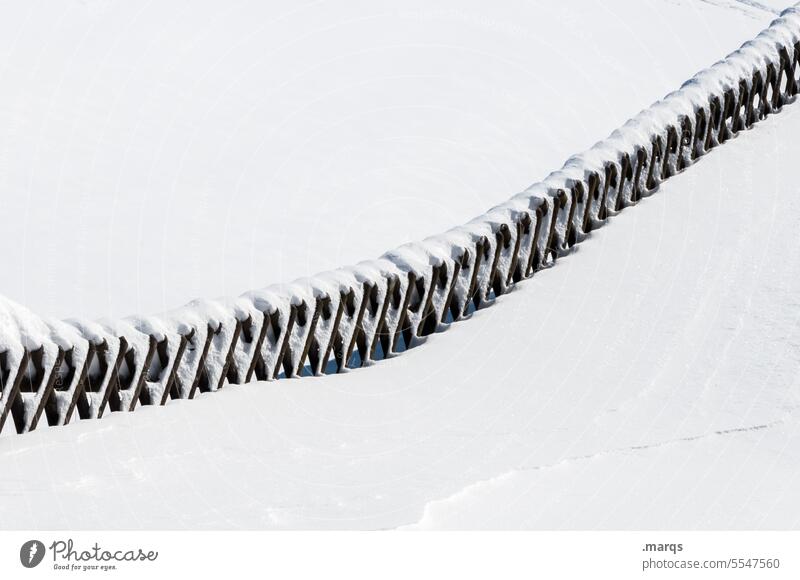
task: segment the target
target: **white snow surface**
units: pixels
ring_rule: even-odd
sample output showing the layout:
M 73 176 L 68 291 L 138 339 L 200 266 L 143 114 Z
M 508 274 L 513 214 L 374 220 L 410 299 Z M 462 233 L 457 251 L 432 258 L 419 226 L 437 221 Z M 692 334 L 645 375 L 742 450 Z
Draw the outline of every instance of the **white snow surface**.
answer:
M 390 528 L 406 526 L 429 528 L 794 528 L 798 526 L 800 463 L 800 307 L 796 298 L 800 292 L 800 189 L 791 168 L 799 153 L 800 105 L 794 104 L 705 156 L 701 162 L 663 185 L 660 191 L 622 214 L 567 257 L 445 333 L 430 336 L 429 343 L 373 367 L 338 375 L 246 385 L 184 401 L 11 437 L 0 438 L 0 522 L 6 528 Z
M 620 159 L 623 154 L 633 156 L 637 147 L 644 147 L 648 156 L 654 136 L 663 135 L 667 126 L 677 127 L 682 116 L 693 116 L 702 108 L 708 118 L 710 95 L 721 95 L 723 91 L 732 90 L 736 100 L 741 80 L 749 85 L 754 71 L 761 69 L 764 62 L 778 63 L 778 49 L 793 46 L 800 36 L 800 10 L 788 9 L 768 28 L 730 55 L 694 76 L 681 87 L 641 112 L 587 151 L 569 158 L 561 170 L 550 173 L 544 180 L 466 224 L 420 242 L 409 243 L 388 252 L 380 259 L 298 280 L 290 285 L 276 284 L 262 290 L 250 291 L 239 299 L 197 300 L 159 316 L 136 315 L 119 322 L 104 320 L 101 327 L 79 319 L 71 324 L 80 328 L 91 328 L 90 335 L 102 341 L 104 336 L 123 334 L 122 329 L 133 331 L 132 342 L 142 342 L 145 333 L 158 338 L 173 336 L 235 318 L 243 320 L 264 311 L 287 310 L 289 304 L 313 301 L 314 296 L 338 293 L 339 288 L 357 289 L 360 283 L 387 272 L 399 274 L 403 271 L 412 271 L 423 277 L 431 266 L 458 254 L 484 236 L 490 236 L 499 224 L 511 224 L 521 212 L 528 212 L 543 203 L 552 203 L 550 198 L 557 189 L 570 189 L 572 180 L 582 180 L 590 172 L 601 173 L 607 161 Z M 24 344 L 35 343 L 34 336 L 45 337 L 47 326 L 38 320 L 31 320 L 29 312 L 23 309 L 23 314 L 10 317 L 26 325 L 17 332 L 19 339 L 14 345 L 14 328 L 4 329 L 0 337 L 0 350 L 18 352 Z M 66 334 L 58 337 L 58 343 L 69 343 L 76 333 L 71 328 Z M 13 308 L 13 303 L 4 299 L 4 309 Z M 50 329 L 56 334 L 61 323 L 55 323 Z M 222 329 L 230 333 L 232 324 L 223 324 Z M 672 160 L 671 169 L 674 173 L 676 160 Z M 566 225 L 560 220 L 559 229 Z
M 749 39 L 770 22 L 783 3 L 643 1 L 501 3 L 488 14 L 480 2 L 430 2 L 313 3 L 109 2 L 89 1 L 4 3 L 0 20 L 0 127 L 1 244 L 5 249 L 2 294 L 43 316 L 94 318 L 167 311 L 196 297 L 230 296 L 375 257 L 385 250 L 460 225 L 545 175 L 706 66 Z
M 599 231 L 569 256 L 446 333 L 433 335 L 425 346 L 371 368 L 317 379 L 254 384 L 92 421 L 0 439 L 0 526 L 6 528 L 448 528 L 790 528 L 798 525 L 800 318 L 798 306 L 800 197 L 791 167 L 799 152 L 800 105 L 794 104 L 717 150 Z M 440 121 L 447 122 L 446 106 L 411 124 L 400 115 L 394 130 L 410 130 L 409 149 L 380 150 L 381 132 L 373 117 L 364 121 L 375 137 L 361 141 L 354 126 L 335 132 L 307 102 L 309 130 L 300 154 L 264 136 L 263 115 L 287 115 L 263 104 L 265 76 L 244 74 L 283 62 L 254 59 L 225 84 L 232 62 L 205 63 L 212 96 L 223 86 L 245 85 L 234 102 L 206 107 L 208 127 L 193 125 L 205 81 L 186 85 L 195 47 L 165 33 L 177 55 L 147 99 L 118 92 L 111 100 L 168 108 L 141 116 L 142 131 L 114 126 L 117 109 L 102 109 L 119 78 L 85 84 L 64 74 L 61 82 L 81 84 L 86 110 L 24 84 L 6 115 L 23 127 L 4 147 L 4 176 L 28 185 L 24 196 L 4 198 L 2 235 L 22 251 L 5 267 L 21 274 L 3 291 L 45 315 L 100 315 L 173 306 L 195 282 L 200 293 L 234 293 L 259 284 L 238 275 L 285 279 L 357 260 L 375 242 L 375 252 L 464 221 L 516 189 L 515 174 L 527 181 L 545 172 L 764 27 L 775 14 L 748 2 L 672 2 L 585 4 L 580 12 L 542 3 L 538 19 L 508 13 L 505 27 L 455 9 L 416 13 L 414 23 L 442 33 L 442 22 L 481 28 L 483 35 L 531 45 L 505 60 L 487 56 L 487 76 L 462 91 L 492 113 L 519 88 L 510 72 L 535 56 L 541 71 L 525 79 L 524 99 L 495 134 L 452 135 L 452 145 L 422 169 L 462 155 L 433 194 L 409 154 Z M 50 38 L 69 46 L 74 24 L 100 59 L 88 71 L 114 68 L 124 36 L 109 23 L 125 5 L 90 3 L 66 7 Z M 404 198 L 358 164 L 402 152 L 399 187 L 421 186 Z M 593 32 L 563 41 L 567 17 L 620 27 L 617 34 L 598 26 L 600 49 L 575 51 Z M 221 19 L 195 20 L 189 8 L 161 24 L 213 33 Z M 269 172 L 265 148 L 297 175 L 257 181 Z M 227 121 L 235 126 L 226 145 L 207 143 L 198 132 L 218 133 Z M 6 50 L 6 69 L 35 84 L 44 82 L 30 66 L 25 74 Z M 298 47 L 296 28 L 289 59 L 323 44 L 316 32 Z M 340 89 L 352 111 L 370 110 L 361 91 Z M 55 114 L 21 114 L 44 93 Z M 0 302 L 2 321 L 26 316 L 24 310 Z M 391 52 L 391 31 L 366 27 L 387 50 Z M 409 85 L 381 86 L 380 95 L 402 97 Z M 596 76 L 576 90 L 567 71 Z M 441 43 L 421 41 L 420 66 Z M 52 332 L 33 317 L 31 337 Z M 106 54 L 96 50 L 98 30 L 108 35 Z M 236 194 L 220 186 L 238 170 Z M 72 231 L 60 226 L 78 202 Z M 595 57 L 616 74 L 601 74 L 589 60 Z M 472 159 L 464 155 L 463 144 L 481 142 Z M 327 145 L 307 137 L 328 127 Z M 277 103 L 302 105 L 276 89 Z M 324 70 L 334 82 L 344 73 L 329 64 Z M 315 168 L 345 172 L 327 181 Z M 100 133 L 83 132 L 106 114 Z M 490 172 L 478 162 L 507 159 Z M 135 234 L 146 223 L 158 240 Z M 97 26 L 87 31 L 75 6 Z M 112 191 L 94 171 L 114 176 Z M 13 31 L 19 44 L 28 40 L 20 24 Z M 270 206 L 276 198 L 285 202 L 277 218 Z M 657 14 L 665 25 L 642 30 Z M 351 216 L 340 207 L 352 201 L 359 209 Z M 447 82 L 471 82 L 460 71 Z M 418 85 L 436 86 L 436 73 Z M 342 40 L 355 34 L 342 23 Z M 24 127 L 34 117 L 38 135 Z M 160 90 L 176 98 L 166 106 Z M 177 213 L 166 217 L 158 201 Z M 285 20 L 274 30 L 289 35 Z M 31 22 L 42 24 L 33 4 Z M 53 178 L 53 159 L 63 175 Z M 258 199 L 256 210 L 241 201 Z

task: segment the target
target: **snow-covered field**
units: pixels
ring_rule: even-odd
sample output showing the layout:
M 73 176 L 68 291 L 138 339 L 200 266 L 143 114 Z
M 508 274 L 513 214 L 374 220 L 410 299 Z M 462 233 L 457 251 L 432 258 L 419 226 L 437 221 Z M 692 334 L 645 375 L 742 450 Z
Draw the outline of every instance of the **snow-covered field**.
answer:
M 539 528 L 786 528 L 798 526 L 800 335 L 800 240 L 800 196 L 791 166 L 799 153 L 800 105 L 795 104 L 719 149 L 601 230 L 567 258 L 422 347 L 368 369 L 317 379 L 253 384 L 137 412 L 0 439 L 0 527 L 29 528 L 305 528 L 484 527 Z M 212 17 L 187 5 L 156 11 L 102 3 L 72 4 L 59 16 L 45 6 L 21 9 L 32 16 L 5 32 L 0 68 L 13 89 L 0 97 L 3 138 L 3 245 L 21 249 L 6 265 L 2 292 L 46 315 L 115 314 L 173 306 L 195 295 L 229 294 L 361 259 L 466 220 L 540 177 L 763 28 L 774 15 L 753 2 L 617 2 L 501 6 L 489 16 L 476 6 L 376 8 L 371 16 L 324 4 L 252 18 L 237 6 Z M 48 41 L 35 48 L 26 30 L 46 27 Z
M 343 2 L 124 2 L 71 0 L 64 2 L 9 2 L 0 7 L 0 191 L 0 245 L 4 246 L 2 294 L 44 316 L 119 316 L 172 309 L 194 298 L 230 295 L 376 257 L 390 248 L 458 226 L 558 168 L 568 156 L 588 148 L 644 108 L 760 31 L 776 14 L 747 2 L 647 0 L 501 2 L 488 9 L 479 1 Z

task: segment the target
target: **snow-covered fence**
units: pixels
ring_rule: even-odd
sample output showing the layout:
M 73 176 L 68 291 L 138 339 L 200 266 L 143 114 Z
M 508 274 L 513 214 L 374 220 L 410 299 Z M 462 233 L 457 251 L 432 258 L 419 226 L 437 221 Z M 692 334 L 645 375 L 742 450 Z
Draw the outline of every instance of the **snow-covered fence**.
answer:
M 197 302 L 163 315 L 94 322 L 44 320 L 0 296 L 0 433 L 9 417 L 20 434 L 42 425 L 63 425 L 77 418 L 98 418 L 111 411 L 132 411 L 139 405 L 162 405 L 174 398 L 189 398 L 233 383 L 339 372 L 401 353 L 423 337 L 491 303 L 513 285 L 549 265 L 617 213 L 656 191 L 660 183 L 694 163 L 700 156 L 796 99 L 800 53 L 800 9 L 791 8 L 750 42 L 635 117 L 590 150 L 569 159 L 562 169 L 464 226 L 414 244 L 405 245 L 373 261 L 243 295 L 237 299 Z

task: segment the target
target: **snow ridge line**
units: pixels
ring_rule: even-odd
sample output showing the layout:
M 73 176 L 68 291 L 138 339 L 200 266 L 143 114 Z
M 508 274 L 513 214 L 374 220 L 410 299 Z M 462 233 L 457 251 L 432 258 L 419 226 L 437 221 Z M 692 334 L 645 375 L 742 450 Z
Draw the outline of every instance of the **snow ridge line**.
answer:
M 457 491 L 439 499 L 434 499 L 425 503 L 420 519 L 416 522 L 399 526 L 393 529 L 434 529 L 436 525 L 435 508 L 441 506 L 467 498 L 474 492 L 491 487 L 497 484 L 518 476 L 560 468 L 571 464 L 622 455 L 637 451 L 647 451 L 715 437 L 724 437 L 774 428 L 787 423 L 787 417 L 767 423 L 717 430 L 700 434 L 644 444 L 606 449 L 582 455 L 569 456 L 554 462 L 512 469 L 495 476 L 473 482 Z
M 395 355 L 421 342 L 422 338 L 489 305 L 512 286 L 553 263 L 617 213 L 657 191 L 660 183 L 690 166 L 703 155 L 794 100 L 800 86 L 800 7 L 788 8 L 759 35 L 641 113 L 586 152 L 569 158 L 562 169 L 468 223 L 439 235 L 394 249 L 377 259 L 285 284 L 249 292 L 238 298 L 196 301 L 165 314 L 110 320 L 45 320 L 0 295 L 0 434 L 9 417 L 17 434 L 47 425 L 65 425 L 78 418 L 99 418 L 109 411 L 133 411 L 139 405 L 166 404 L 170 399 L 188 398 L 232 384 L 347 371 Z

